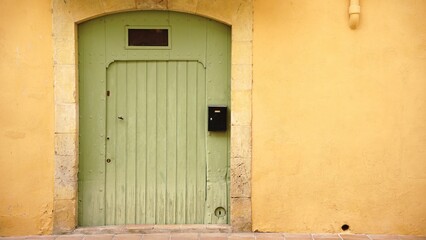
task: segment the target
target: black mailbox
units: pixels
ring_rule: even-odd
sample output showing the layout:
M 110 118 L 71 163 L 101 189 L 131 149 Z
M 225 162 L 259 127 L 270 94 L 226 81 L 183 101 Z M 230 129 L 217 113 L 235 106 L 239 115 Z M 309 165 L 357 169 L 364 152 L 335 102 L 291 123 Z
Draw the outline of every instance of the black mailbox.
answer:
M 225 106 L 209 106 L 208 109 L 208 131 L 226 131 L 227 129 L 227 107 Z

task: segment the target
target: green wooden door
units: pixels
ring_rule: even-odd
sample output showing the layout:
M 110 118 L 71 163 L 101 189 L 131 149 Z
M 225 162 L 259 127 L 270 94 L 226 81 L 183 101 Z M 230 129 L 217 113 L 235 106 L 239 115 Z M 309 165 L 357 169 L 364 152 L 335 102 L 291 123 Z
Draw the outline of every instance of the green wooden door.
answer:
M 79 160 L 79 226 L 137 224 L 167 224 L 228 223 L 229 217 L 229 132 L 207 132 L 207 106 L 212 105 L 229 105 L 230 33 L 229 27 L 211 20 L 182 13 L 149 11 L 117 14 L 92 20 L 79 26 L 79 97 L 80 101 Z M 152 47 L 131 48 L 127 46 L 126 30 L 130 26 L 151 29 L 161 27 L 169 29 L 170 45 L 164 48 Z M 226 214 L 219 215 L 214 211 L 219 208 L 225 209 Z

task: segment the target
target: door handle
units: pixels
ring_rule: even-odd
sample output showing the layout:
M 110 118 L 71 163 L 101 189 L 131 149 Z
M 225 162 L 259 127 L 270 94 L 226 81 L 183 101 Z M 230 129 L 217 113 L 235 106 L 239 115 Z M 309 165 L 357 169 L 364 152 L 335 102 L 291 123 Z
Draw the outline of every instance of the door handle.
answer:
M 123 120 L 125 119 L 121 116 L 119 116 L 118 119 Z

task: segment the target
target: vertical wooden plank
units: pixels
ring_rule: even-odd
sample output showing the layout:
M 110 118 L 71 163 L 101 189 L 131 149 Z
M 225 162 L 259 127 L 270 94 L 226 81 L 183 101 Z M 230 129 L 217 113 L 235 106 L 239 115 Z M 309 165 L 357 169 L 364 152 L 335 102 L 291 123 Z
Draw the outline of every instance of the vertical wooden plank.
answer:
M 224 207 L 229 214 L 228 202 L 229 194 L 228 184 L 229 178 L 228 174 L 229 162 L 229 130 L 225 132 L 210 132 L 207 141 L 207 184 L 206 223 L 227 223 L 229 217 L 216 217 L 213 211 L 218 207 Z M 207 88 L 207 105 L 226 105 L 230 111 L 230 99 L 229 95 L 230 89 L 230 76 L 228 66 L 230 63 L 228 57 L 228 52 L 230 41 L 230 29 L 226 26 L 217 23 L 210 20 L 207 25 L 207 54 L 209 63 L 206 70 Z
M 100 18 L 90 22 L 79 25 L 79 68 L 79 108 L 79 165 L 80 169 L 79 174 L 79 201 L 80 207 L 79 214 L 79 226 L 101 225 L 105 224 L 105 135 L 105 82 L 106 78 L 105 63 L 105 39 L 97 39 L 98 35 L 105 36 L 104 18 Z
M 137 122 L 136 126 L 137 148 L 137 159 L 136 166 L 137 172 L 136 179 L 136 224 L 146 224 L 146 197 L 147 157 L 147 111 L 147 65 L 145 61 L 137 62 L 137 84 L 136 82 L 137 96 L 136 102 L 137 108 Z
M 166 224 L 176 224 L 176 189 L 177 177 L 176 173 L 177 163 L 176 165 L 177 157 L 177 146 L 176 142 L 177 134 L 177 123 L 176 125 L 177 117 L 177 62 L 173 61 L 169 61 L 167 65 L 167 133 L 167 178 L 166 206 Z
M 156 127 L 157 119 L 157 81 L 156 83 L 157 75 L 156 62 L 148 62 L 147 65 L 147 183 L 146 181 L 147 186 L 146 193 L 147 197 L 146 208 L 147 209 L 146 216 L 146 224 L 156 224 L 156 206 L 157 202 L 156 195 L 157 185 L 156 181 L 157 165 L 156 161 L 157 155 L 157 125 Z
M 196 174 L 197 168 L 197 104 L 197 63 L 193 61 L 189 61 L 187 67 L 187 146 L 186 144 L 187 152 L 187 187 L 186 192 L 187 196 L 186 209 L 186 223 L 194 223 L 196 218 L 196 198 L 197 178 Z
M 166 87 L 167 73 L 166 62 L 162 61 L 157 61 L 157 77 L 156 81 L 157 85 L 157 155 L 156 159 L 157 163 L 157 181 L 156 179 L 157 187 L 157 191 L 156 202 L 157 206 L 156 215 L 156 224 L 165 224 L 166 190 L 167 175 L 166 160 L 166 153 L 167 151 L 166 142 L 167 111 L 166 107 L 167 101 L 167 95 Z
M 197 117 L 197 157 L 196 166 L 197 180 L 196 213 L 196 223 L 203 223 L 204 221 L 205 202 L 206 178 L 206 133 L 207 129 L 206 125 L 207 117 L 206 94 L 205 70 L 201 63 L 197 63 L 197 107 L 196 111 Z
M 135 212 L 136 182 L 136 94 L 137 96 L 136 87 L 136 62 L 132 61 L 128 61 L 126 65 L 127 91 L 126 89 L 127 105 L 127 118 L 125 119 L 127 124 L 127 140 L 126 153 L 127 155 L 126 160 L 127 164 L 126 169 L 126 224 L 135 224 L 136 216 Z
M 124 62 L 117 62 L 117 98 L 116 105 L 117 113 L 116 117 L 117 119 L 116 124 L 117 122 L 116 130 L 117 128 L 116 139 L 117 137 L 116 146 L 116 219 L 115 224 L 125 224 L 126 214 L 126 170 L 127 160 L 126 156 L 127 148 L 127 125 L 128 121 L 127 116 L 127 103 L 126 90 L 127 92 L 126 63 Z
M 107 91 L 109 91 L 109 96 L 107 96 L 107 114 L 106 118 L 107 122 L 106 145 L 106 157 L 108 160 L 106 164 L 106 188 L 105 192 L 106 196 L 106 202 L 105 225 L 115 225 L 115 191 L 116 173 L 115 168 L 116 160 L 115 156 L 116 136 L 116 123 L 117 119 L 116 117 L 117 85 L 116 87 L 117 77 L 116 64 L 112 63 L 107 70 Z
M 187 76 L 187 63 L 183 61 L 178 62 L 177 77 L 177 145 L 177 174 L 176 189 L 177 195 L 176 204 L 177 202 L 176 215 L 177 216 L 176 223 L 178 224 L 182 224 L 186 223 L 186 184 L 187 186 L 186 178 L 187 154 L 186 150 L 187 142 Z

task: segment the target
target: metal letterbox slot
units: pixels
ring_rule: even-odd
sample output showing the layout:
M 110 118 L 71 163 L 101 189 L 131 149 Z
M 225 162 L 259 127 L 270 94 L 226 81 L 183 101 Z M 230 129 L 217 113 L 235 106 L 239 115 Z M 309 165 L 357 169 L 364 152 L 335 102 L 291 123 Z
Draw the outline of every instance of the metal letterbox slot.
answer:
M 208 131 L 226 131 L 227 129 L 227 107 L 225 106 L 209 106 L 208 109 Z

